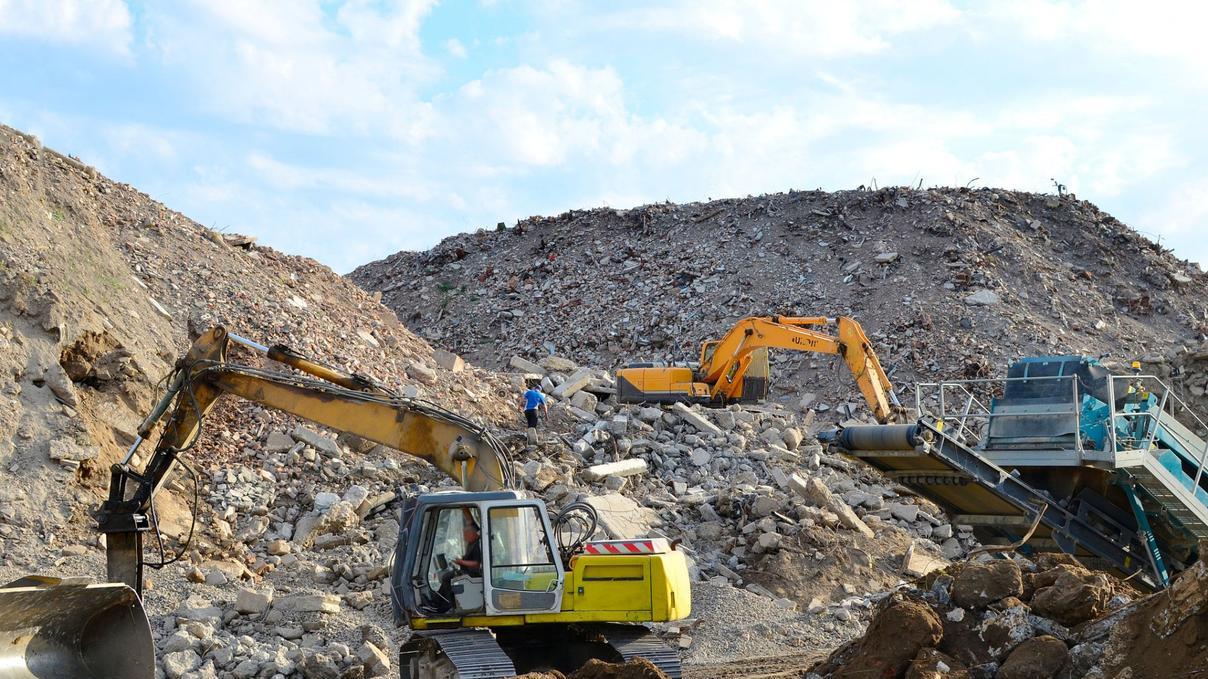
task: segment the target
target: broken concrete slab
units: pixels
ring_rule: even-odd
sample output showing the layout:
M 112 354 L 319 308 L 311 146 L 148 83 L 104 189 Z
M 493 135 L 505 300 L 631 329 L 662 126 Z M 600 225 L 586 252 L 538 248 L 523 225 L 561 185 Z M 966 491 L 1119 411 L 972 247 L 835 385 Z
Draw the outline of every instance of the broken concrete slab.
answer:
M 702 415 L 686 405 L 682 403 L 675 403 L 672 408 L 675 414 L 683 420 L 701 432 L 714 435 L 722 435 L 722 430 Z
M 546 375 L 546 369 L 540 365 L 518 356 L 512 356 L 509 362 L 510 366 L 522 372 L 535 374 L 541 376 Z
M 642 458 L 631 458 L 625 460 L 597 465 L 588 468 L 582 472 L 582 476 L 588 481 L 597 481 L 609 476 L 624 477 L 645 474 L 648 470 L 648 463 Z
M 457 354 L 441 349 L 435 349 L 433 356 L 433 360 L 439 367 L 452 372 L 460 372 L 464 370 L 465 366 L 464 360 Z
M 569 398 L 582 389 L 591 381 L 592 377 L 591 371 L 587 369 L 580 369 L 571 375 L 561 384 L 556 387 L 553 392 L 553 396 L 560 398 Z

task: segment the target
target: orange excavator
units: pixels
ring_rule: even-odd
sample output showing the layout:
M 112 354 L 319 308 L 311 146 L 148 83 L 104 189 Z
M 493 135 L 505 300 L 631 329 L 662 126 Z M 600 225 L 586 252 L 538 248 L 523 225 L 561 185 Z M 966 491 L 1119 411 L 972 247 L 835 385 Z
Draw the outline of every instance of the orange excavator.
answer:
M 703 342 L 698 363 L 643 362 L 630 364 L 616 372 L 617 398 L 621 403 L 699 403 L 712 406 L 759 401 L 767 396 L 769 383 L 768 350 L 772 348 L 841 355 L 877 420 L 883 423 L 898 420 L 903 408 L 867 337 L 858 322 L 851 318 L 764 316 L 753 316 L 739 320 L 722 338 Z M 828 327 L 837 328 L 833 335 L 824 331 Z

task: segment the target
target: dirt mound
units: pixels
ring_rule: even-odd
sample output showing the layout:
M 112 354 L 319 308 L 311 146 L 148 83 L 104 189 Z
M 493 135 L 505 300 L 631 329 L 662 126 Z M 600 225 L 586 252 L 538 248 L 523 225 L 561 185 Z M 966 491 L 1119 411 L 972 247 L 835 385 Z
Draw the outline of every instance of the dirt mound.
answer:
M 1156 360 L 1208 330 L 1208 316 L 1198 301 L 1208 289 L 1203 273 L 1088 203 L 1075 198 L 992 190 L 890 188 L 877 191 L 793 192 L 703 203 L 649 205 L 627 210 L 597 209 L 526 219 L 513 228 L 452 236 L 425 253 L 401 252 L 358 269 L 349 276 L 366 290 L 378 291 L 409 327 L 488 366 L 505 366 L 513 354 L 534 358 L 557 352 L 606 368 L 629 360 L 696 359 L 700 341 L 723 332 L 732 321 L 749 314 L 853 315 L 864 324 L 894 380 L 905 388 L 919 378 L 975 376 L 1001 371 L 1008 357 L 1072 353 Z M 797 402 L 806 391 L 820 394 L 813 406 L 832 410 L 857 396 L 848 377 L 826 358 L 781 352 L 775 356 L 773 397 Z
M 594 659 L 590 660 L 583 667 L 570 675 L 569 679 L 666 679 L 667 675 L 661 671 L 654 665 L 644 658 L 636 658 L 621 664 L 608 663 Z
M 1100 662 L 1103 677 L 1167 677 L 1194 676 L 1194 669 L 1208 665 L 1208 566 L 1201 560 L 1180 575 L 1169 589 L 1153 595 L 1138 604 L 1135 610 L 1111 627 L 1108 639 L 1101 645 L 1102 655 Z
M 923 678 L 993 676 L 1002 679 L 1020 679 L 1184 676 L 1188 669 L 1208 663 L 1208 568 L 1202 560 L 1179 575 L 1168 589 L 1142 597 L 1126 583 L 1081 567 L 1067 557 L 1046 555 L 1034 562 L 1016 558 L 1015 567 L 1022 571 L 1025 586 L 1022 598 L 1010 595 L 965 609 L 953 599 L 957 583 L 984 579 L 987 564 L 967 564 L 953 576 L 939 573 L 926 580 L 927 587 L 895 594 L 882 605 L 864 636 L 840 648 L 811 671 L 825 677 L 854 676 L 858 669 L 866 676 Z M 997 566 L 994 572 L 1003 573 L 1016 569 Z M 934 621 L 942 625 L 942 633 L 934 633 Z M 912 648 L 916 654 L 906 661 L 901 660 Z
M 833 655 L 820 667 L 813 670 L 834 679 L 853 679 L 865 677 L 900 677 L 924 649 L 934 648 L 942 637 L 942 626 L 936 613 L 922 601 L 895 594 L 886 601 L 876 614 L 863 638 Z

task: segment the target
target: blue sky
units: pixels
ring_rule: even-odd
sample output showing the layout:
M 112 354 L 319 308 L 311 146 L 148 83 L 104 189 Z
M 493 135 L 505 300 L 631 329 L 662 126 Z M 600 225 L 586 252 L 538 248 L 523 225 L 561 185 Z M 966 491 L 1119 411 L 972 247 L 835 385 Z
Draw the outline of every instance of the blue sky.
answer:
M 1054 178 L 1187 258 L 1208 263 L 1208 125 L 1208 56 L 1201 34 L 1208 11 L 1202 3 L 1062 2 L 1039 0 L 963 3 L 940 0 L 581 2 L 570 0 L 432 2 L 428 0 L 0 0 L 0 121 L 27 131 L 214 228 L 250 234 L 283 251 L 314 257 L 342 272 L 399 250 L 428 248 L 445 235 L 575 208 L 708 199 L 789 190 L 903 184 L 996 186 L 1052 192 Z

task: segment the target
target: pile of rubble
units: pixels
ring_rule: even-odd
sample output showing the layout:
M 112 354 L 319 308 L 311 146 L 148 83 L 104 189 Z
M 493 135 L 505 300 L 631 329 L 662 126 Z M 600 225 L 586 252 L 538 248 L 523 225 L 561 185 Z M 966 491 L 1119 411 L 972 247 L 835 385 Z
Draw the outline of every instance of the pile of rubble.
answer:
M 106 564 L 92 513 L 105 495 L 108 466 L 123 456 L 156 395 L 156 386 L 197 333 L 215 324 L 267 344 L 281 343 L 332 364 L 373 375 L 401 393 L 426 398 L 483 423 L 514 422 L 514 384 L 506 377 L 470 365 L 414 336 L 370 295 L 315 261 L 282 254 L 243 237 L 215 232 L 17 131 L 0 127 L 0 352 L 0 545 L 0 582 L 32 573 L 103 578 Z M 162 556 L 155 541 L 148 542 L 149 561 L 185 550 L 182 561 L 148 572 L 145 602 L 160 648 L 161 669 L 170 676 L 378 676 L 396 655 L 398 636 L 382 586 L 398 528 L 391 511 L 381 509 L 400 485 L 440 481 L 430 466 L 301 426 L 295 419 L 234 399 L 221 401 L 207 416 L 200 440 L 184 458 L 198 472 L 200 507 L 193 507 L 194 479 L 181 470 L 156 499 L 157 517 L 166 537 Z M 237 348 L 230 359 L 262 366 L 260 358 Z
M 859 677 L 1042 679 L 1123 679 L 1131 677 L 1178 676 L 1208 659 L 1208 642 L 1201 637 L 1208 605 L 1208 567 L 1201 561 L 1178 577 L 1170 589 L 1143 597 L 1127 584 L 1104 574 L 1089 571 L 1068 556 L 1045 554 L 1033 561 L 1024 558 L 992 559 L 987 556 L 940 571 L 907 588 L 903 588 L 881 601 L 865 635 L 841 647 L 812 669 L 808 677 L 832 679 Z
M 451 236 L 428 252 L 401 252 L 357 269 L 349 277 L 367 290 L 383 293 L 383 301 L 426 338 L 484 366 L 504 368 L 509 356 L 569 355 L 606 369 L 633 360 L 697 360 L 700 341 L 717 336 L 743 315 L 852 315 L 863 323 L 891 377 L 907 391 L 914 380 L 995 374 L 1014 356 L 1077 353 L 1123 359 L 1158 358 L 1208 330 L 1208 313 L 1199 302 L 1208 288 L 1197 265 L 1179 259 L 1092 205 L 1074 198 L 996 190 L 890 188 L 836 192 L 801 191 L 703 203 L 647 205 L 627 210 L 577 210 L 553 217 L 532 217 L 510 228 Z M 773 397 L 794 405 L 808 392 L 819 410 L 852 399 L 854 388 L 835 360 L 775 351 Z

